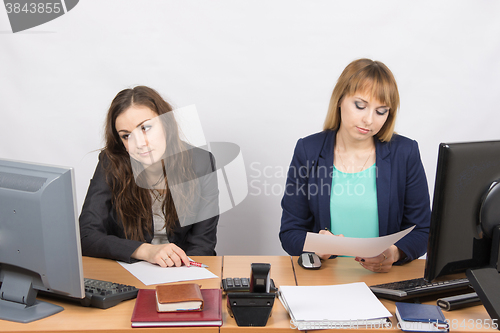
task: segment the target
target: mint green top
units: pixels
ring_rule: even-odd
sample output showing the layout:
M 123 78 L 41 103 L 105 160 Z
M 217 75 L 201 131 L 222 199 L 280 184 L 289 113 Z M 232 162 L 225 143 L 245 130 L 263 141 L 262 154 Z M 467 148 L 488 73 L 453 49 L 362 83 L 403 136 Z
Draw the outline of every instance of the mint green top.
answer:
M 376 166 L 374 163 L 372 166 L 360 172 L 354 173 L 346 173 L 339 171 L 334 165 L 332 176 L 332 185 L 330 205 L 331 219 L 331 230 L 335 235 L 342 234 L 346 237 L 366 238 L 379 237 L 379 228 L 376 185 Z

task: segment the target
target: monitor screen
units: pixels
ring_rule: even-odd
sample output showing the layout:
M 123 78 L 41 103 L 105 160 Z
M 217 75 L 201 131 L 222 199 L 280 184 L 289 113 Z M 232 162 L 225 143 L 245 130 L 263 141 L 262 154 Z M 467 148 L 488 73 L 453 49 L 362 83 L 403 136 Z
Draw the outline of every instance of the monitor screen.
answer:
M 20 322 L 28 322 L 42 318 L 61 311 L 61 307 L 36 299 L 37 290 L 41 290 L 74 297 L 84 298 L 84 291 L 82 262 L 74 185 L 73 169 L 0 159 L 0 318 Z
M 437 277 L 451 274 L 464 272 L 468 269 L 488 266 L 490 262 L 490 254 L 491 240 L 482 233 L 479 219 L 481 205 L 488 191 L 495 182 L 500 179 L 500 141 L 488 141 L 490 142 L 442 143 L 439 147 L 437 171 L 436 176 L 426 265 L 424 278 L 428 281 L 432 281 Z

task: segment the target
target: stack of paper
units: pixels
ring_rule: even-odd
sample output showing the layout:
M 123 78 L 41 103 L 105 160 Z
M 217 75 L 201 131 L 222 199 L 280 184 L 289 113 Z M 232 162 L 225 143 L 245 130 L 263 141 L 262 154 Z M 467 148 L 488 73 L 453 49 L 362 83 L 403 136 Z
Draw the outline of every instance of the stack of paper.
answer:
M 316 286 L 281 286 L 279 289 L 279 297 L 285 308 L 288 312 L 291 318 L 291 323 L 296 329 L 302 330 L 368 327 L 373 328 L 382 328 L 390 325 L 388 318 L 392 316 L 391 314 L 377 298 L 365 283 L 357 283 L 338 285 Z

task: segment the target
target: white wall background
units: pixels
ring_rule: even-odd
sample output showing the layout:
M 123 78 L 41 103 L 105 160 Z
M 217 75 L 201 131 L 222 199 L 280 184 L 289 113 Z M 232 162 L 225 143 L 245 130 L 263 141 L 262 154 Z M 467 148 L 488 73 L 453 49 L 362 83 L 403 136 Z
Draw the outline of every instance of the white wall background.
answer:
M 383 61 L 395 74 L 400 89 L 401 107 L 396 129 L 399 133 L 418 140 L 432 195 L 439 142 L 499 140 L 500 51 L 500 1 L 359 1 L 227 0 L 197 1 L 82 0 L 75 8 L 60 18 L 24 32 L 12 34 L 5 9 L 0 8 L 0 157 L 75 167 L 78 205 L 82 205 L 90 179 L 96 166 L 98 150 L 103 146 L 102 129 L 107 108 L 118 91 L 139 84 L 152 86 L 177 107 L 196 104 L 207 141 L 230 141 L 241 147 L 249 182 L 249 194 L 243 203 L 220 217 L 218 254 L 284 254 L 278 238 L 281 213 L 280 203 L 285 181 L 285 175 L 297 139 L 321 130 L 331 92 L 340 73 L 350 61 L 362 57 Z

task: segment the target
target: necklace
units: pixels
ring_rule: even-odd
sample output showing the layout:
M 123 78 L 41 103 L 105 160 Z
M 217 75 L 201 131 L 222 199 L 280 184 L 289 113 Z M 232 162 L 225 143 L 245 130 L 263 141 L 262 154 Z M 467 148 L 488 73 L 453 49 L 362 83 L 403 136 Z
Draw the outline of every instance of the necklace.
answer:
M 346 173 L 348 173 L 348 169 L 345 165 L 341 156 L 339 149 L 337 147 L 337 155 L 339 158 Z M 368 156 L 366 160 L 359 171 L 357 172 L 361 172 L 364 168 L 366 164 L 372 155 L 374 151 L 373 149 Z
M 163 192 L 162 194 L 159 190 L 153 189 L 151 191 L 153 199 L 153 201 L 156 201 L 161 202 L 163 197 Z
M 161 175 L 160 176 L 157 182 L 156 183 L 151 185 L 152 187 L 153 185 L 153 187 L 158 185 L 164 178 L 163 174 Z
M 160 182 L 166 178 L 166 174 L 164 161 L 162 158 L 161 162 L 162 166 L 162 173 L 159 178 L 157 182 L 156 183 L 151 185 L 153 187 L 154 187 L 160 184 Z

